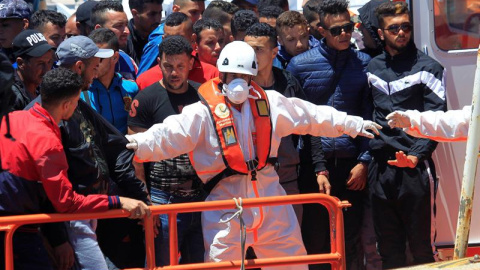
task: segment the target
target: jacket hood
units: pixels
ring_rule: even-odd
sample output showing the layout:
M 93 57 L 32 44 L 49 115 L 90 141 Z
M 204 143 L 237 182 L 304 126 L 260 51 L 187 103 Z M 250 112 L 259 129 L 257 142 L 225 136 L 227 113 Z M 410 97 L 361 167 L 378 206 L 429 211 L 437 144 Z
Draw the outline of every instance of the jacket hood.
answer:
M 371 35 L 377 45 L 377 49 L 382 48 L 382 43 L 377 31 L 380 28 L 379 23 L 375 14 L 375 10 L 380 4 L 391 1 L 387 0 L 371 0 L 358 10 L 360 19 L 363 25 Z

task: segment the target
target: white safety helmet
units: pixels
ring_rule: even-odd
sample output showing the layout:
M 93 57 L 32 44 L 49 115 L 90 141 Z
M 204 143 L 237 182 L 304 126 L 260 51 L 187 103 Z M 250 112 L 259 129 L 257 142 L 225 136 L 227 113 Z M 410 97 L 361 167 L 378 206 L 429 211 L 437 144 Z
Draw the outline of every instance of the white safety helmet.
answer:
M 219 57 L 217 61 L 217 67 L 220 72 L 229 73 L 234 73 L 251 75 L 256 76 L 258 72 L 258 65 L 254 49 L 249 45 L 242 41 L 233 41 L 225 46 L 221 52 Z

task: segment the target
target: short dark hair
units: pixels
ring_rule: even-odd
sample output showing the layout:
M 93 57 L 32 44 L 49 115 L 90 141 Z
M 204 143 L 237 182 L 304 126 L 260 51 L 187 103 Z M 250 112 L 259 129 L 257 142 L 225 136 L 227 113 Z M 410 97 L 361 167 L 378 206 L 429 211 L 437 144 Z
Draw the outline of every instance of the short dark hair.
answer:
M 60 102 L 66 99 L 73 97 L 79 93 L 83 84 L 82 77 L 75 72 L 65 68 L 59 67 L 60 68 L 53 69 L 47 72 L 43 77 L 40 87 L 41 98 L 42 104 L 47 106 L 56 105 Z
M 236 12 L 232 18 L 231 23 L 231 30 L 232 34 L 235 38 L 238 32 L 242 32 L 245 31 L 252 25 L 259 22 L 259 20 L 257 16 L 254 11 L 248 10 L 240 10 Z
M 345 13 L 348 13 L 348 6 L 349 2 L 345 0 L 324 0 L 320 5 L 318 11 L 319 15 L 320 23 L 324 28 L 325 26 L 325 18 L 328 14 L 333 15 L 337 15 Z
M 224 25 L 228 23 L 229 25 L 231 22 L 231 16 L 229 13 L 225 12 L 219 8 L 215 7 L 210 8 L 210 5 L 204 12 L 202 15 L 202 18 L 207 19 L 217 20 L 220 24 Z
M 407 3 L 403 2 L 387 2 L 378 6 L 375 10 L 375 14 L 382 29 L 383 27 L 384 29 L 384 17 L 393 16 L 403 15 L 406 14 L 410 16 Z
M 205 10 L 202 16 L 204 18 L 213 19 L 217 20 L 223 25 L 227 24 L 230 25 L 232 16 L 239 10 L 238 6 L 230 2 L 223 1 L 219 0 L 216 0 L 211 2 Z
M 199 43 L 201 39 L 201 37 L 200 33 L 204 30 L 209 29 L 214 29 L 212 30 L 216 31 L 220 30 L 223 31 L 223 26 L 217 20 L 209 19 L 203 19 L 197 20 L 193 26 L 193 31 L 196 35 L 197 36 L 196 40 L 198 44 Z
M 285 12 L 284 12 L 277 18 L 276 23 L 276 29 L 277 33 L 279 33 L 282 27 L 292 27 L 296 25 L 305 25 L 306 28 L 307 26 L 307 22 L 305 18 L 300 12 L 294 11 L 287 11 Z
M 165 20 L 165 25 L 171 27 L 180 25 L 184 22 L 189 20 L 189 17 L 185 14 L 181 12 L 174 12 L 167 16 L 167 17 Z
M 191 1 L 194 2 L 205 2 L 205 0 L 174 0 L 173 3 L 175 5 L 179 5 L 180 7 L 184 7 L 186 3 Z
M 269 41 L 272 47 L 273 48 L 277 46 L 277 34 L 275 28 L 266 23 L 255 23 L 246 30 L 246 36 L 261 37 L 265 36 L 269 38 Z
M 274 6 L 272 5 L 270 6 L 264 6 L 259 9 L 259 18 L 278 18 L 284 11 L 283 9 L 278 6 Z
M 233 3 L 221 0 L 215 0 L 211 2 L 210 2 L 203 15 L 204 17 L 207 10 L 214 8 L 222 11 L 227 13 L 231 15 L 234 15 L 239 9 L 239 7 Z
M 101 1 L 94 7 L 93 8 L 91 12 L 91 21 L 93 26 L 97 25 L 97 24 L 102 26 L 106 23 L 106 19 L 105 14 L 107 11 L 124 12 L 123 6 L 122 6 L 121 2 L 112 0 L 104 0 L 106 1 Z
M 163 52 L 166 55 L 177 55 L 185 53 L 187 56 L 191 57 L 192 52 L 193 50 L 191 45 L 189 41 L 182 36 L 176 35 L 172 36 L 169 36 L 162 41 L 159 46 L 159 54 L 160 60 L 163 56 Z
M 34 12 L 29 21 L 30 28 L 40 30 L 40 28 L 44 27 L 49 22 L 62 28 L 65 27 L 67 19 L 65 15 L 56 11 L 50 10 L 39 10 L 35 12 Z
M 258 6 L 259 8 L 260 9 L 266 6 L 276 6 L 282 8 L 282 10 L 286 11 L 289 10 L 289 5 L 288 0 L 259 0 Z
M 135 9 L 139 12 L 143 12 L 144 10 L 145 4 L 151 4 L 149 3 L 156 4 L 163 4 L 163 0 L 129 0 L 129 6 L 130 10 Z
M 108 44 L 109 48 L 114 50 L 115 51 L 119 51 L 120 48 L 119 45 L 118 39 L 113 31 L 109 29 L 105 28 L 100 28 L 96 29 L 90 33 L 89 38 L 96 44 Z
M 306 2 L 306 3 L 303 7 L 303 14 L 307 21 L 309 23 L 318 19 L 319 17 L 319 13 L 318 13 L 320 5 L 325 0 L 310 0 Z

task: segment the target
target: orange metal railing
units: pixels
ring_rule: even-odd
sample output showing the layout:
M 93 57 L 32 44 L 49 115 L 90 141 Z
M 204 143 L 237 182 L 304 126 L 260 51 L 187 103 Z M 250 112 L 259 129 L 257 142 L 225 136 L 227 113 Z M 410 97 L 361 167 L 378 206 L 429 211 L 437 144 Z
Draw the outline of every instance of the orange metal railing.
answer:
M 221 200 L 223 201 L 200 202 L 151 206 L 152 216 L 144 218 L 146 251 L 146 268 L 140 268 L 149 270 L 158 269 L 176 269 L 180 270 L 213 269 L 239 269 L 241 260 L 178 265 L 178 251 L 176 215 L 180 213 L 210 211 L 215 210 L 236 208 L 234 200 Z M 330 263 L 333 269 L 345 270 L 345 256 L 343 218 L 342 208 L 351 206 L 348 202 L 338 200 L 338 198 L 322 194 L 304 194 L 300 195 L 279 196 L 261 198 L 243 199 L 243 207 L 248 208 L 262 206 L 270 206 L 290 204 L 305 204 L 318 203 L 324 205 L 329 212 L 330 222 L 331 254 L 318 254 L 299 256 L 280 257 L 248 260 L 245 265 L 246 269 L 253 268 L 269 267 L 285 265 L 325 263 Z M 98 213 L 68 214 L 38 214 L 0 217 L 0 231 L 5 231 L 5 250 L 6 270 L 13 270 L 13 261 L 12 238 L 14 231 L 23 225 L 66 221 L 71 220 L 98 219 L 128 217 L 129 213 L 124 210 L 111 210 L 106 212 Z M 176 237 L 170 237 L 170 266 L 155 267 L 153 222 L 152 218 L 153 214 L 169 214 L 169 235 Z

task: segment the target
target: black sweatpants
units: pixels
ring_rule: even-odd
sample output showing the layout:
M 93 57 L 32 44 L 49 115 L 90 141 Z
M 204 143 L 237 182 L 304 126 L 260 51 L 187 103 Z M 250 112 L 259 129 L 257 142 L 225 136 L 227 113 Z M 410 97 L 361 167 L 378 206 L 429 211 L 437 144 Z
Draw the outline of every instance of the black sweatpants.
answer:
M 332 158 L 327 160 L 327 169 L 330 173 L 329 181 L 332 187 L 331 191 L 331 195 L 350 202 L 353 206 L 344 210 L 344 224 L 346 261 L 348 270 L 355 270 L 364 269 L 363 262 L 363 255 L 360 240 L 360 232 L 362 224 L 363 212 L 363 192 L 348 190 L 346 185 L 351 169 L 358 164 L 357 158 L 346 158 L 340 159 Z M 308 254 L 329 253 L 330 249 L 329 224 L 329 217 L 328 212 L 324 206 L 316 204 L 305 204 L 302 225 L 302 236 Z M 313 172 L 314 179 L 312 181 L 309 192 L 318 193 L 318 185 L 315 176 Z M 330 269 L 330 265 L 310 265 L 310 270 Z
M 406 266 L 406 246 L 407 240 L 415 264 L 434 262 L 433 245 L 435 232 L 431 225 L 432 212 L 434 208 L 434 196 L 436 192 L 436 179 L 433 161 L 424 162 L 420 161 L 416 168 L 400 168 L 386 164 L 387 159 L 374 158 L 369 167 L 369 182 L 372 199 L 372 209 L 375 231 L 379 252 L 382 258 L 382 269 L 396 268 Z

